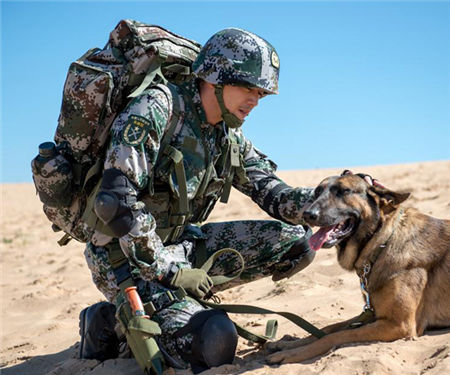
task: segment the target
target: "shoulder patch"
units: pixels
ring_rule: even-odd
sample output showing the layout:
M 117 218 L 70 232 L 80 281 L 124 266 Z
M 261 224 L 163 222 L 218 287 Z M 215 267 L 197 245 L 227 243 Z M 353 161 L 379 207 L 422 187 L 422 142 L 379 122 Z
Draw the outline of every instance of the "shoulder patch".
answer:
M 141 116 L 135 115 L 130 115 L 124 128 L 122 135 L 122 139 L 124 144 L 131 146 L 137 146 L 144 142 L 148 136 L 149 128 L 151 124 L 150 120 Z

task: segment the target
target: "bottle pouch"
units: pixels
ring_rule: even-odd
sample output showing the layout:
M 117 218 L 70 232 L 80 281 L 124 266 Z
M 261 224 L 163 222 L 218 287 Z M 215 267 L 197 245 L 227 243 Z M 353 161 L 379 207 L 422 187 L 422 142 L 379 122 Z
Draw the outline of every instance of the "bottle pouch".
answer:
M 163 371 L 163 367 L 164 359 L 162 354 L 154 337 L 162 334 L 161 329 L 157 323 L 147 317 L 141 316 L 133 316 L 128 302 L 121 305 L 116 316 L 121 324 L 122 328 L 126 334 L 127 342 L 138 364 L 146 373 L 160 375 Z
M 73 195 L 73 174 L 71 164 L 58 151 L 54 155 L 49 158 L 45 158 L 40 155 L 33 159 L 31 164 L 34 183 L 41 202 L 50 207 L 68 207 L 71 203 Z

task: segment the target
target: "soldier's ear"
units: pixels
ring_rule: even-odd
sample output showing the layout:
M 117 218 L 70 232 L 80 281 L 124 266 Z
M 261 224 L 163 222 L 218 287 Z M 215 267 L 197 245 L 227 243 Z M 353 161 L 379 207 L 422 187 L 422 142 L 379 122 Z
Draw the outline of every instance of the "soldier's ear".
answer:
M 410 196 L 410 192 L 397 192 L 378 186 L 369 186 L 369 192 L 376 195 L 379 199 L 379 205 L 382 210 L 387 213 L 391 212 L 395 209 Z

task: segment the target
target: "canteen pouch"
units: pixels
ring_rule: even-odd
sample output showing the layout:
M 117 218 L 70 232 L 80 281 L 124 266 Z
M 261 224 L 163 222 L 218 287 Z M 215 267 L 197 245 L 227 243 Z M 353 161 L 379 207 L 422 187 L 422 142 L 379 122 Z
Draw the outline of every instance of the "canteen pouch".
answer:
M 73 175 L 71 165 L 64 156 L 57 152 L 55 155 L 50 158 L 44 158 L 39 155 L 33 159 L 31 165 L 33 178 L 36 190 L 42 203 L 50 207 L 66 207 L 70 206 L 72 198 L 73 180 Z
M 118 319 L 126 336 L 127 342 L 140 368 L 150 374 L 155 374 L 162 373 L 162 366 L 164 359 L 162 352 L 161 352 L 155 339 L 156 336 L 161 334 L 161 329 L 158 324 L 158 323 L 144 316 L 133 316 L 130 308 L 129 303 L 123 303 L 119 308 L 117 314 Z

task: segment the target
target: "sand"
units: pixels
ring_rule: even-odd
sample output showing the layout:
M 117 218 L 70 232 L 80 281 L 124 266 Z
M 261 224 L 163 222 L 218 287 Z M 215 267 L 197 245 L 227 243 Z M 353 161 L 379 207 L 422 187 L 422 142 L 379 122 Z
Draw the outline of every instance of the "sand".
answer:
M 142 374 L 133 359 L 109 360 L 103 363 L 93 360 L 79 360 L 75 358 L 79 341 L 78 314 L 84 307 L 104 299 L 93 284 L 83 254 L 84 245 L 73 241 L 65 247 L 59 247 L 56 242 L 62 234 L 52 232 L 31 184 L 2 184 L 1 189 L 2 195 L 0 244 L 1 248 L 1 374 L 10 375 L 50 374 L 55 375 L 132 375 Z M 450 330 L 428 331 L 422 337 L 386 343 L 367 343 L 347 345 L 306 363 L 271 366 L 265 365 L 263 352 L 240 338 L 235 363 L 210 370 L 203 374 L 276 374 L 280 375 L 297 374 L 450 374 Z M 224 302 L 240 302 L 297 313 L 319 327 L 358 315 L 363 307 L 357 276 L 340 268 L 337 263 L 335 249 L 320 249 L 312 265 L 291 279 L 274 283 L 269 278 L 219 293 Z M 450 218 L 450 160 L 399 165 L 353 168 L 373 175 L 390 188 L 411 191 L 412 195 L 405 204 L 414 206 L 423 212 L 439 218 Z M 239 192 L 233 191 L 229 205 L 218 204 L 209 221 L 269 218 L 257 206 Z M 278 173 L 284 180 L 294 186 L 315 186 L 323 178 L 341 171 L 337 169 L 324 170 L 288 171 Z M 262 334 L 267 316 L 234 315 L 236 321 Z M 302 337 L 307 333 L 279 316 L 279 338 L 286 334 Z M 189 370 L 177 371 L 168 369 L 166 375 L 191 375 Z

